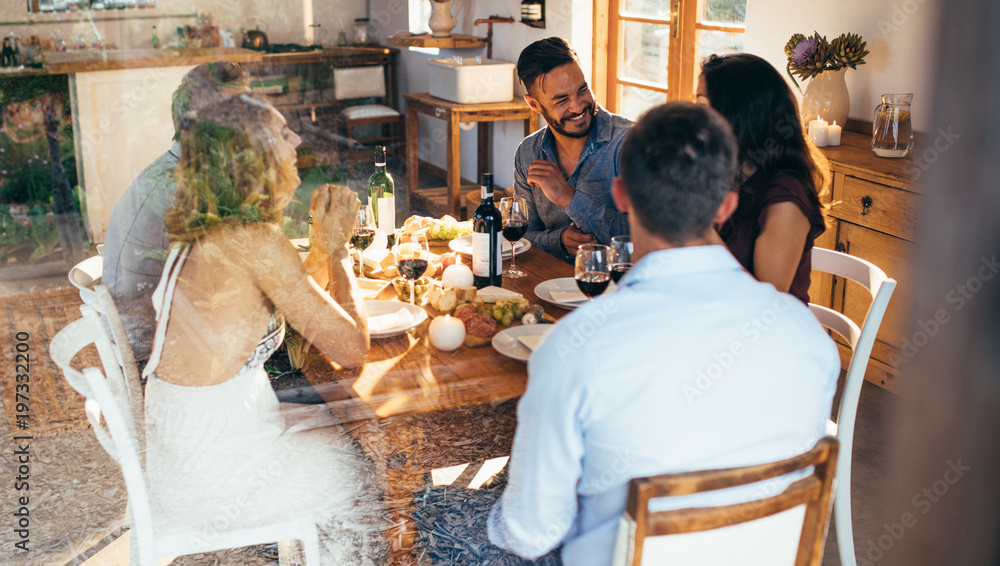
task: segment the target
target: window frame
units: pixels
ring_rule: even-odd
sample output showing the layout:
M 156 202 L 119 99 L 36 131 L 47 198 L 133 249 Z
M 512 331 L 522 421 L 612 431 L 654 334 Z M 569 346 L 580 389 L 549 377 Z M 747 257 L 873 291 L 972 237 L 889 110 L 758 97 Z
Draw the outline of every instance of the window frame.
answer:
M 620 113 L 623 86 L 636 87 L 666 94 L 667 100 L 694 100 L 696 82 L 700 65 L 695 56 L 701 31 L 711 31 L 746 34 L 746 25 L 698 21 L 702 0 L 672 0 L 671 13 L 667 18 L 645 15 L 621 13 L 624 0 L 594 0 L 594 17 L 593 88 L 596 100 L 611 112 Z M 618 76 L 623 63 L 622 30 L 625 22 L 647 23 L 657 25 L 667 25 L 670 29 L 670 40 L 668 50 L 667 87 Z

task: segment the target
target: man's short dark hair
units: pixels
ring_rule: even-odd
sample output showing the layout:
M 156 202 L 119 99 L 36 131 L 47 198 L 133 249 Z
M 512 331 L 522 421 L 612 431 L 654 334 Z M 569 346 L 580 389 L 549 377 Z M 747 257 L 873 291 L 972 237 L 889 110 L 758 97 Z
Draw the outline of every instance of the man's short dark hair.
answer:
M 576 52 L 564 39 L 557 37 L 551 37 L 533 43 L 522 50 L 517 63 L 517 72 L 520 80 L 527 90 L 531 91 L 537 78 L 546 74 L 556 68 L 571 63 L 580 63 Z
M 682 245 L 706 232 L 727 192 L 733 189 L 736 169 L 737 146 L 731 127 L 721 115 L 707 106 L 677 101 L 656 107 L 646 113 L 631 127 L 624 140 L 620 154 L 621 176 L 634 213 L 645 229 L 675 245 Z

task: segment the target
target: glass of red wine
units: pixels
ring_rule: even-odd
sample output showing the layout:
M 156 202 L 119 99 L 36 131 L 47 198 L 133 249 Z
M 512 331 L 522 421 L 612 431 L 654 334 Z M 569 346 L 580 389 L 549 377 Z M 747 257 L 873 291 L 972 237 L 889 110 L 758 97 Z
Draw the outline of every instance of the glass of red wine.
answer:
M 611 248 L 605 245 L 597 244 L 584 244 L 578 247 L 575 263 L 575 277 L 577 285 L 583 294 L 591 300 L 605 291 L 610 283 Z
M 397 238 L 397 268 L 400 274 L 406 278 L 410 285 L 410 304 L 414 304 L 414 282 L 427 270 L 429 263 L 429 253 L 426 238 L 421 235 L 415 234 L 410 237 L 409 241 L 400 243 Z
M 525 198 L 516 197 L 506 197 L 501 200 L 500 207 L 502 218 L 502 235 L 511 245 L 511 263 L 509 268 L 501 273 L 505 277 L 514 279 L 526 277 L 528 273 L 516 267 L 514 256 L 514 246 L 526 233 L 528 226 L 528 211 Z
M 364 204 L 360 206 L 356 216 L 356 220 L 350 243 L 358 251 L 359 269 L 359 274 L 364 277 L 363 251 L 371 245 L 375 236 L 375 223 L 373 213 L 370 205 Z
M 632 254 L 633 248 L 630 236 L 614 236 L 611 241 L 611 267 L 610 275 L 613 281 L 617 284 L 623 275 L 629 271 L 633 264 Z

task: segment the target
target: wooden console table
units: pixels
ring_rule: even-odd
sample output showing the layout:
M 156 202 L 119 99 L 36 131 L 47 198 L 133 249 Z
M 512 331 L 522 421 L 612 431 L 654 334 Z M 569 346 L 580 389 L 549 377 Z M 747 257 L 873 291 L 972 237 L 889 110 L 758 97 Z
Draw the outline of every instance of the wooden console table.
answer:
M 921 189 L 917 181 L 921 172 L 912 158 L 892 159 L 878 157 L 871 151 L 871 124 L 852 120 L 844 131 L 842 146 L 823 148 L 833 175 L 832 205 L 828 212 L 830 219 L 828 230 L 814 242 L 817 247 L 835 249 L 872 262 L 898 281 L 873 349 L 865 379 L 893 392 L 900 391 L 899 374 L 907 363 L 905 339 L 910 337 L 914 329 L 908 325 L 909 294 L 914 282 L 909 278 L 911 260 L 915 256 L 921 199 Z M 840 278 L 814 272 L 810 293 L 811 301 L 843 312 L 856 321 L 862 321 L 872 300 L 869 294 L 858 285 Z M 918 134 L 915 155 L 928 146 L 925 136 Z M 842 364 L 846 367 L 851 352 L 841 345 Z
M 463 122 L 478 122 L 478 156 L 477 181 L 484 172 L 489 172 L 491 165 L 491 121 L 525 120 L 525 137 L 538 128 L 538 117 L 520 97 L 508 102 L 473 104 L 460 104 L 433 97 L 428 93 L 409 93 L 404 95 L 406 102 L 407 192 L 409 206 L 416 204 L 435 215 L 449 214 L 462 220 L 461 152 L 459 124 Z M 419 164 L 418 147 L 418 112 L 447 121 L 447 187 L 418 189 Z

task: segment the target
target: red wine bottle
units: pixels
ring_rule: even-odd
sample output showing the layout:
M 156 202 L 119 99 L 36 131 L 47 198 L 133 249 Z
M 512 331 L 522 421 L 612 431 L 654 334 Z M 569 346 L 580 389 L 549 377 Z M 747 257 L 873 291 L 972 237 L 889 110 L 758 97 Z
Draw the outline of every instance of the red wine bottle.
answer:
M 481 202 L 473 214 L 473 225 L 472 244 L 473 252 L 472 266 L 474 278 L 474 285 L 479 289 L 490 285 L 500 287 L 502 283 L 501 273 L 502 269 L 502 216 L 493 199 L 493 175 L 485 172 L 482 177 Z

